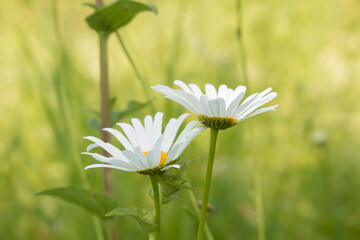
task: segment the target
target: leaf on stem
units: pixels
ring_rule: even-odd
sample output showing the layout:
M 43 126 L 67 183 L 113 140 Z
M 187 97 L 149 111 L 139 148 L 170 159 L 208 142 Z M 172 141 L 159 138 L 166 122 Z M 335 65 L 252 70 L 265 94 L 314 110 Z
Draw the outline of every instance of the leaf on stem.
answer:
M 153 214 L 147 210 L 137 208 L 132 211 L 126 208 L 116 208 L 107 213 L 106 216 L 128 216 L 134 218 L 138 223 L 143 231 L 150 233 L 156 230 L 156 224 L 153 223 Z
M 176 163 L 182 166 L 178 169 L 172 168 L 168 170 L 162 172 L 162 173 L 158 175 L 158 180 L 161 187 L 162 200 L 162 204 L 165 204 L 177 198 L 178 197 L 178 193 L 181 189 L 196 190 L 196 189 L 186 184 L 188 182 L 183 178 L 183 174 L 186 168 L 192 161 L 186 161 L 180 160 Z
M 132 1 L 123 0 L 119 0 L 109 5 L 97 10 L 91 15 L 86 18 L 88 25 L 94 30 L 99 33 L 103 33 L 108 36 L 111 33 L 124 26 L 132 20 L 135 16 L 137 14 L 144 11 L 150 11 L 156 14 L 158 13 L 157 9 L 154 5 L 140 3 Z
M 118 205 L 116 200 L 110 196 L 93 192 L 93 191 L 85 189 L 78 187 L 74 187 L 71 186 L 67 187 L 62 187 L 60 188 L 48 189 L 35 194 L 38 195 L 44 195 L 56 197 L 68 202 L 69 202 L 81 207 L 86 210 L 96 215 L 101 218 L 106 219 L 105 214 Z
M 138 111 L 147 106 L 150 104 L 150 101 L 144 102 L 145 103 L 134 101 L 129 101 L 126 108 L 121 110 L 113 110 L 115 104 L 116 98 L 112 98 L 110 101 L 111 113 L 111 126 L 113 126 L 122 119 L 132 114 L 134 114 L 134 112 Z M 88 125 L 92 128 L 98 131 L 102 130 L 101 129 L 100 120 L 100 113 L 96 110 L 91 109 L 87 109 L 87 111 L 91 113 L 95 117 L 90 118 L 88 122 Z
M 138 111 L 147 106 L 150 104 L 150 101 L 143 103 L 135 101 L 129 101 L 126 108 L 122 110 L 116 110 L 112 111 L 111 118 L 111 125 L 113 125 L 125 117 L 132 114 L 137 111 Z

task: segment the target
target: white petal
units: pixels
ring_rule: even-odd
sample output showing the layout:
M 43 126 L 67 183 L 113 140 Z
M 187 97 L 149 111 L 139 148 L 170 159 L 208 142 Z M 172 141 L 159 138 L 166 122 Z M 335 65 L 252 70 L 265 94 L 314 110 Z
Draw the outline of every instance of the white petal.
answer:
M 204 112 L 202 108 L 202 106 L 199 100 L 193 95 L 188 93 L 182 92 L 177 92 L 178 96 L 182 98 L 186 101 L 198 111 L 196 112 L 202 113 Z
M 194 95 L 195 96 L 199 99 L 203 94 L 200 88 L 195 84 L 189 84 L 189 86 L 191 89 Z
M 170 151 L 166 162 L 167 163 L 178 158 L 188 145 L 195 137 L 206 129 L 206 127 L 202 125 L 200 125 L 187 132 L 185 136 L 180 136 Z
M 112 128 L 104 128 L 103 130 L 108 132 L 112 134 L 113 134 L 113 135 L 125 148 L 126 149 L 134 150 L 133 149 L 133 147 L 126 137 L 120 132 L 119 131 Z
M 165 95 L 170 94 L 174 91 L 173 89 L 167 86 L 161 85 L 157 85 L 155 86 L 151 86 L 151 88 Z
M 146 169 L 151 168 L 151 164 L 150 163 L 145 155 L 139 147 L 138 146 L 135 150 L 135 154 L 136 158 L 142 169 Z
M 123 151 L 124 156 L 129 160 L 130 164 L 131 164 L 135 165 L 138 169 L 143 170 L 147 168 L 147 167 L 144 163 L 144 162 L 139 159 L 138 158 L 135 152 L 133 152 L 129 150 L 124 150 L 126 151 Z
M 169 95 L 165 96 L 165 97 L 174 101 L 180 104 L 186 108 L 190 111 L 196 114 L 200 114 L 198 110 L 196 110 L 196 108 L 187 102 L 187 101 L 180 97 L 176 95 Z
M 265 98 L 258 99 L 252 103 L 250 105 L 237 115 L 237 118 L 241 119 L 255 110 L 259 107 L 265 104 L 273 99 L 277 96 L 277 93 L 273 92 L 264 97 Z
M 133 148 L 135 148 L 140 145 L 139 144 L 138 139 L 137 139 L 135 131 L 131 125 L 126 123 L 117 123 L 118 126 L 120 126 L 126 135 L 126 136 L 130 141 L 131 145 L 132 143 Z
M 93 143 L 89 145 L 88 146 L 86 149 L 86 151 L 90 151 L 95 148 L 98 147 L 99 147 L 99 145 L 95 143 Z
M 257 100 L 256 99 L 257 94 L 252 94 L 254 95 L 250 95 L 237 109 L 233 112 L 232 116 L 235 117 L 236 117 L 245 109 L 252 103 Z
M 176 164 L 172 165 L 164 166 L 166 167 L 162 168 L 162 171 L 167 170 L 171 168 L 175 168 L 179 169 L 180 167 L 180 165 Z
M 199 125 L 199 122 L 196 121 L 192 121 L 188 123 L 178 137 L 173 145 L 174 146 L 178 144 L 180 142 L 184 140 L 189 133 L 195 126 Z
M 140 169 L 128 162 L 125 162 L 115 158 L 111 158 L 108 163 L 114 166 L 120 167 L 134 171 L 137 171 L 142 170 Z
M 210 109 L 208 101 L 209 101 L 209 97 L 206 95 L 202 95 L 200 98 L 200 102 L 202 106 L 203 112 L 204 110 L 204 115 L 208 116 L 212 116 L 212 113 Z
M 152 139 L 152 138 L 153 124 L 152 116 L 151 115 L 147 115 L 144 120 L 145 130 L 145 131 L 147 135 L 148 141 L 149 141 L 153 140 Z M 151 145 L 151 143 L 149 142 L 149 148 Z
M 231 102 L 231 101 L 234 97 L 234 90 L 233 90 L 229 88 L 227 89 L 227 93 L 225 101 L 225 102 L 229 103 L 227 102 Z
M 80 154 L 84 154 L 92 156 L 92 157 L 98 161 L 105 163 L 108 163 L 109 159 L 108 157 L 105 157 L 101 155 L 96 153 L 83 152 Z
M 229 105 L 226 111 L 226 116 L 231 116 L 235 110 L 237 108 L 245 93 L 246 92 L 243 92 L 239 94 Z
M 92 164 L 94 165 L 90 165 L 84 168 L 84 169 L 97 168 L 108 168 L 117 169 L 130 172 L 134 171 L 132 169 L 128 169 L 123 167 L 116 166 L 108 164 Z
M 159 166 L 161 158 L 161 150 L 164 137 L 163 134 L 156 142 L 152 151 L 153 155 L 151 160 L 152 166 L 153 167 Z
M 171 119 L 167 125 L 164 132 L 164 138 L 162 148 L 163 152 L 167 153 L 169 150 L 174 141 L 176 135 L 181 125 L 185 119 L 189 114 L 187 113 L 182 115 L 177 119 Z
M 138 140 L 142 151 L 149 151 L 149 143 L 147 135 L 145 132 L 145 130 L 139 119 L 135 118 L 133 118 L 131 119 L 136 135 Z
M 272 88 L 270 87 L 266 89 L 260 93 L 260 94 L 256 97 L 261 98 L 267 94 L 271 92 Z
M 175 85 L 179 86 L 186 92 L 192 94 L 192 92 L 188 86 L 183 81 L 179 80 L 175 80 L 174 83 Z
M 218 92 L 218 98 L 221 98 L 226 99 L 227 95 L 227 91 L 228 87 L 227 86 L 223 84 L 224 85 L 220 85 Z
M 217 94 L 216 89 L 212 84 L 206 84 L 205 87 L 206 95 L 208 95 L 210 99 L 214 99 L 217 98 Z
M 219 98 L 217 99 L 219 106 L 219 115 L 220 117 L 224 117 L 225 115 L 226 104 L 224 99 L 223 98 Z
M 256 115 L 263 113 L 268 111 L 275 110 L 276 107 L 278 107 L 278 105 L 274 105 L 269 107 L 259 109 L 254 112 L 251 114 L 240 120 L 243 120 Z
M 214 100 L 209 100 L 209 107 L 211 111 L 212 115 L 211 116 L 219 117 L 220 110 L 219 101 L 218 103 L 217 99 L 212 99 Z
M 94 142 L 95 143 L 101 147 L 105 150 L 110 154 L 115 157 L 120 157 L 122 156 L 122 152 L 117 148 L 112 145 L 113 144 L 103 142 L 103 141 L 98 138 L 91 136 L 87 136 L 89 137 L 84 137 L 84 138 Z
M 231 97 L 227 99 L 227 106 L 229 106 L 229 104 L 241 94 L 245 95 L 246 89 L 246 87 L 244 86 L 238 86 L 234 91 Z
M 190 131 L 185 140 L 179 143 L 180 147 L 175 151 L 174 152 L 171 157 L 172 160 L 177 159 L 181 154 L 194 138 L 206 129 L 206 127 L 202 125 L 197 126 L 197 127 Z M 170 159 L 169 160 L 170 162 Z
M 150 150 L 154 145 L 154 144 L 158 139 L 161 135 L 162 131 L 162 125 L 163 113 L 159 112 L 158 112 L 155 114 L 153 126 L 152 138 L 152 142 L 150 142 Z

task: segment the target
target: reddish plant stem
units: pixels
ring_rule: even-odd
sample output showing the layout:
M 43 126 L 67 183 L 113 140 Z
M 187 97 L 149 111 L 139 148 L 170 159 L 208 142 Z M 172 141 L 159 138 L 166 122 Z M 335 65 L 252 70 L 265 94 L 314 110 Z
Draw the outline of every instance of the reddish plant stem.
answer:
M 111 127 L 110 118 L 110 107 L 109 94 L 108 71 L 108 63 L 107 48 L 107 44 L 108 36 L 103 34 L 99 34 L 100 50 L 100 82 L 101 104 L 101 129 Z M 104 185 L 105 193 L 112 194 L 113 185 L 112 180 L 111 169 L 104 168 Z M 102 137 L 103 142 L 109 142 L 111 141 L 109 132 L 101 131 Z M 108 157 L 111 155 L 104 150 L 104 156 Z

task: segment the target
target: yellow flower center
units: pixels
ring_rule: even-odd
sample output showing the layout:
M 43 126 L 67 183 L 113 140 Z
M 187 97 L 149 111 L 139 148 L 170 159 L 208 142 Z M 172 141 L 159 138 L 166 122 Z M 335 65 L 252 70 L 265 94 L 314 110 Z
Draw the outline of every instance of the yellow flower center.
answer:
M 165 165 L 166 160 L 168 156 L 168 154 L 162 151 L 161 150 L 160 162 L 159 166 L 162 167 Z M 148 152 L 143 152 L 144 155 L 147 156 Z

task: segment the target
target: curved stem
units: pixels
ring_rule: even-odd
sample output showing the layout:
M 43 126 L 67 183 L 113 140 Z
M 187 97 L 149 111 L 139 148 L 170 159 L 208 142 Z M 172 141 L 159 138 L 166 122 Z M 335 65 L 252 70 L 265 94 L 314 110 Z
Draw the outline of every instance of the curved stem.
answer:
M 201 240 L 203 239 L 204 231 L 204 227 L 206 219 L 208 201 L 209 197 L 211 180 L 215 151 L 218 132 L 219 130 L 212 128 L 211 129 L 210 144 L 209 151 L 209 155 L 207 169 L 205 183 L 204 191 L 199 221 L 198 232 L 197 240 Z
M 154 102 L 154 99 L 144 79 L 140 73 L 136 65 L 128 51 L 126 46 L 119 32 L 115 32 L 119 42 L 124 51 L 125 54 L 137 77 L 146 94 L 148 97 L 154 111 L 157 112 L 157 110 L 156 106 Z
M 161 214 L 160 207 L 161 207 L 159 191 L 158 180 L 156 175 L 150 175 L 151 182 L 152 184 L 154 201 L 155 205 L 155 222 L 157 226 L 156 232 L 155 235 L 155 240 L 161 240 Z

